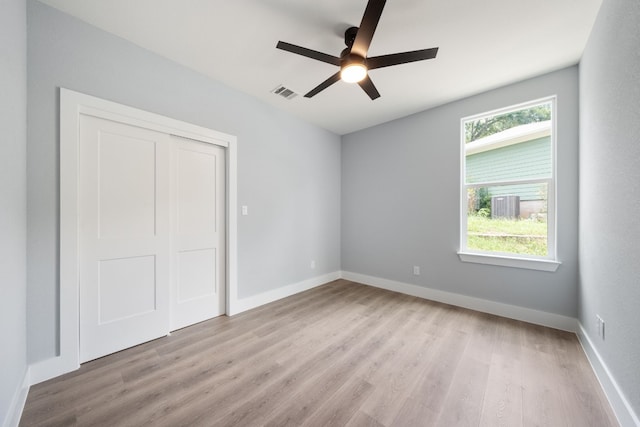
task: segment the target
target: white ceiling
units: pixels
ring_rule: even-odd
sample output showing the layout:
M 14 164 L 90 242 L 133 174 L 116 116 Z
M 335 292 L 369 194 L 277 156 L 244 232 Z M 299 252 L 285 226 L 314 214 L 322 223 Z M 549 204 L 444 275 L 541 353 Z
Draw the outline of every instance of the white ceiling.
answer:
M 276 49 L 279 40 L 338 56 L 344 47 L 343 34 L 346 27 L 359 25 L 368 0 L 40 0 L 45 3 L 172 60 L 338 134 L 344 134 L 385 122 L 493 88 L 575 64 L 579 61 L 602 0 L 388 0 L 369 50 L 371 56 L 435 47 L 440 48 L 436 59 L 374 70 L 369 74 L 382 96 L 373 102 L 357 85 L 338 82 L 310 100 L 301 96 L 337 71 L 337 67 Z M 289 101 L 270 92 L 281 83 L 301 95 Z

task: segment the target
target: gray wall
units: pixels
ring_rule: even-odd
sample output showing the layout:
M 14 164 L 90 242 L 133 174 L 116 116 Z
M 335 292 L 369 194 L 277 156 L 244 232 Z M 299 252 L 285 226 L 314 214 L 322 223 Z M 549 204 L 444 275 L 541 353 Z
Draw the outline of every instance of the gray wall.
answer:
M 342 264 L 343 270 L 574 317 L 577 313 L 577 287 L 578 143 L 578 67 L 572 67 L 485 93 L 348 135 L 343 137 L 342 160 Z M 460 118 L 515 104 L 557 94 L 558 210 L 558 256 L 562 263 L 556 273 L 484 265 L 461 262 L 456 253 L 459 248 L 460 150 Z M 417 277 L 412 274 L 412 265 L 421 265 L 422 274 Z
M 26 68 L 26 40 L 27 36 L 25 3 L 21 0 L 6 0 L 0 4 L 0 127 L 2 134 L 0 161 L 0 336 L 2 336 L 2 347 L 0 351 L 0 426 L 4 423 L 10 403 L 20 388 L 27 369 L 26 342 L 26 146 L 27 139 L 26 118 L 27 105 Z
M 640 415 L 640 314 L 640 166 L 640 3 L 636 0 L 604 0 L 597 20 L 580 65 L 580 275 L 579 320 L 600 354 L 637 415 Z M 606 336 L 603 342 L 598 336 L 595 318 L 597 313 L 604 319 Z
M 59 87 L 63 87 L 235 135 L 239 145 L 239 205 L 249 205 L 249 216 L 239 216 L 239 297 L 246 297 L 340 269 L 340 137 L 301 121 L 243 94 L 35 1 L 28 2 L 28 117 L 29 121 L 28 170 L 28 256 L 29 360 L 33 362 L 55 356 L 57 349 L 58 328 L 57 324 L 59 216 L 58 148 Z M 310 270 L 310 259 L 316 259 L 317 269 Z
M 58 90 L 61 86 L 236 135 L 239 139 L 239 204 L 249 205 L 250 216 L 239 218 L 239 297 L 249 296 L 337 269 L 345 270 L 570 316 L 578 316 L 636 411 L 640 413 L 640 372 L 637 368 L 640 345 L 637 335 L 637 303 L 640 299 L 638 256 L 640 231 L 636 218 L 639 210 L 640 107 L 639 4 L 636 0 L 605 0 L 580 67 L 580 284 L 578 290 L 578 68 L 573 67 L 446 105 L 343 137 L 342 152 L 339 137 L 293 118 L 236 91 L 32 0 L 28 1 L 29 39 L 28 252 L 29 360 L 33 362 L 53 356 L 57 348 L 58 242 Z M 459 121 L 461 117 L 553 94 L 558 94 L 558 251 L 562 266 L 554 273 L 461 263 L 456 254 L 459 242 Z M 25 97 L 24 2 L 15 0 L 3 3 L 0 24 L 1 81 L 3 86 L 0 120 L 5 136 L 0 171 L 0 244 L 2 293 L 0 312 L 4 345 L 0 367 L 0 416 L 4 413 L 25 372 L 25 146 Z M 595 329 L 595 312 L 607 321 L 607 341 L 599 342 Z M 412 265 L 422 266 L 422 276 L 412 276 Z M 309 270 L 309 260 L 317 260 L 317 270 Z

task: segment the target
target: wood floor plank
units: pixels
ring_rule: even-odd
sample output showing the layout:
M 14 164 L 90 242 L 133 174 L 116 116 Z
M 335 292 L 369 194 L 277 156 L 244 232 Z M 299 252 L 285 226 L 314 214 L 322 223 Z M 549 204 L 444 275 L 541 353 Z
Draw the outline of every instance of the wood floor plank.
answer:
M 367 335 L 360 336 L 368 340 L 361 346 L 352 346 L 345 358 L 335 359 L 330 367 L 316 376 L 289 398 L 290 402 L 286 407 L 282 408 L 271 418 L 267 424 L 272 426 L 301 425 L 310 414 L 331 396 L 351 377 L 357 376 L 359 372 L 369 365 L 371 360 L 376 360 L 386 344 L 413 313 L 402 310 L 398 310 L 391 316 L 385 317 L 386 321 L 380 323 L 378 327 L 369 329 Z
M 202 391 L 200 385 L 206 382 L 209 377 L 215 379 L 216 389 L 220 386 L 219 376 L 228 371 L 234 366 L 240 364 L 246 369 L 251 369 L 251 363 L 256 363 L 258 357 L 268 360 L 275 357 L 275 353 L 283 351 L 282 346 L 293 342 L 282 339 L 295 333 L 297 326 L 293 324 L 288 324 L 277 330 L 273 330 L 272 334 L 256 337 L 243 335 L 226 340 L 227 346 L 207 346 L 207 340 L 199 341 L 197 347 L 187 346 L 182 351 L 169 353 L 167 363 L 157 366 L 157 373 L 172 371 L 180 371 L 180 382 L 176 384 L 172 375 L 164 375 L 158 380 L 152 377 L 147 381 L 156 381 L 153 388 L 144 387 L 144 377 L 138 382 L 127 385 L 128 401 L 126 405 L 120 405 L 118 415 L 124 417 L 132 413 L 141 419 L 155 419 L 159 412 L 165 415 L 168 411 L 167 407 L 174 399 L 167 398 L 176 388 L 183 389 L 184 397 L 196 399 L 195 393 Z M 90 416 L 94 419 L 114 421 L 114 417 L 110 417 L 115 405 L 119 405 L 118 399 L 102 404 L 100 410 L 93 410 Z M 269 369 L 270 376 L 274 378 L 276 370 Z M 250 378 L 251 383 L 256 381 Z
M 496 342 L 491 357 L 487 385 L 484 396 L 480 426 L 487 427 L 506 427 L 522 425 L 522 396 L 523 388 L 522 384 L 521 341 L 519 322 L 497 317 L 496 322 L 497 331 Z
M 405 400 L 401 409 L 396 415 L 393 422 L 390 424 L 385 424 L 387 427 L 392 426 L 434 426 L 438 416 L 438 412 L 423 404 L 421 396 L 419 397 L 415 397 L 411 396 Z
M 270 375 L 257 385 L 254 379 L 250 377 L 245 380 L 244 374 L 251 371 L 255 366 L 260 366 L 260 360 L 276 360 L 278 353 L 285 353 L 302 363 L 307 359 L 300 357 L 300 350 L 312 344 L 305 342 L 311 336 L 302 334 L 293 336 L 291 340 L 284 341 L 271 349 L 263 349 L 248 361 L 249 365 L 243 371 L 236 373 L 232 371 L 228 374 L 233 375 L 233 383 L 228 384 L 232 390 L 226 390 L 224 379 L 217 379 L 214 383 L 212 388 L 201 390 L 192 388 L 184 393 L 178 400 L 174 413 L 176 419 L 183 423 L 194 424 L 203 418 L 198 415 L 197 409 L 199 405 L 204 405 L 206 400 L 214 400 L 218 405 L 217 417 L 229 412 L 231 408 L 258 393 L 261 387 L 268 387 L 281 378 L 288 372 L 294 372 L 300 367 L 296 364 L 287 365 L 286 370 L 281 363 L 277 365 L 283 367 L 277 372 L 269 371 Z M 334 316 L 317 325 L 315 330 L 320 329 L 328 324 L 330 329 L 334 330 L 339 326 Z M 353 322 L 351 327 L 343 330 L 355 330 L 359 324 Z M 204 417 L 205 420 L 210 420 L 210 417 Z M 360 322 L 366 322 L 363 317 Z M 354 311 L 360 309 L 356 306 Z
M 373 386 L 369 383 L 356 377 L 351 379 L 333 395 L 325 401 L 320 407 L 301 423 L 296 425 L 311 427 L 320 426 L 342 426 L 346 425 L 372 390 Z
M 182 425 L 195 425 L 199 423 L 205 425 L 228 415 L 248 400 L 255 400 L 259 398 L 258 394 L 265 388 L 272 387 L 275 382 L 280 381 L 287 375 L 302 375 L 306 367 L 302 365 L 311 363 L 309 359 L 300 355 L 302 349 L 297 345 L 301 337 L 296 334 L 292 340 L 286 340 L 291 342 L 282 342 L 286 347 L 284 353 L 292 359 L 283 365 L 286 369 L 279 375 L 271 375 L 268 382 L 264 383 L 261 388 L 249 387 L 240 382 L 234 385 L 243 391 L 242 399 L 233 398 L 233 393 L 216 397 L 217 406 L 215 414 L 203 414 L 190 408 L 198 408 L 199 404 L 204 404 L 198 396 L 193 396 L 185 407 L 186 411 L 178 411 L 177 418 Z M 368 320 L 361 316 L 354 316 L 360 320 L 351 323 L 340 330 L 345 334 L 357 335 L 357 328 Z M 277 360 L 276 356 L 261 351 L 256 354 L 261 360 Z M 335 317 L 325 318 L 326 323 L 337 321 Z M 259 369 L 260 363 L 254 363 L 253 369 Z M 338 324 L 334 324 L 332 331 L 337 328 Z M 315 334 L 307 334 L 306 339 Z M 359 307 L 354 307 L 354 311 L 358 311 Z M 326 354 L 319 357 L 326 359 Z M 306 346 L 302 346 L 306 352 Z
M 335 369 L 344 370 L 336 378 L 342 381 L 348 365 L 354 361 L 348 357 L 353 357 L 353 352 L 361 345 L 367 348 L 375 348 L 375 341 L 368 339 L 373 335 L 377 334 L 388 322 L 400 316 L 401 312 L 399 309 L 401 297 L 394 295 L 383 301 L 382 305 L 374 314 L 366 319 L 367 327 L 350 333 L 345 336 L 341 334 L 341 339 L 311 357 L 310 362 L 294 370 L 280 382 L 262 391 L 256 401 L 260 402 L 259 406 L 249 401 L 218 422 L 222 426 L 250 425 L 266 418 L 268 419 L 277 407 L 277 401 L 294 393 L 296 387 L 303 387 L 315 378 L 321 373 L 327 375 L 326 369 Z M 292 364 L 295 360 L 289 360 L 284 365 Z
M 436 425 L 444 426 L 463 425 L 470 425 L 477 426 L 480 422 L 484 397 L 488 379 L 490 362 L 496 339 L 496 317 L 484 314 L 476 314 L 471 321 L 464 321 L 470 332 L 469 339 L 454 375 L 439 415 Z
M 372 418 L 384 425 L 391 425 L 394 418 L 400 411 L 405 401 L 411 394 L 422 374 L 428 368 L 431 357 L 430 350 L 437 339 L 432 335 L 421 331 L 417 334 L 406 333 L 410 338 L 396 338 L 390 343 L 392 348 L 396 351 L 391 354 L 385 354 L 382 361 L 378 362 L 378 369 L 372 374 L 363 376 L 376 387 L 369 397 L 363 404 L 361 409 Z M 418 326 L 408 323 L 409 331 L 419 331 Z
M 592 374 L 591 367 L 587 361 L 583 350 L 580 344 L 571 338 L 570 334 L 555 330 L 557 339 L 564 341 L 565 345 L 555 348 L 556 354 L 555 363 L 560 371 L 558 381 L 564 385 L 559 388 L 559 394 L 564 405 L 564 411 L 568 414 L 568 418 L 573 425 L 590 426 L 610 425 L 616 422 L 608 408 L 602 405 L 606 402 L 606 398 L 596 379 Z
M 385 425 L 380 423 L 376 420 L 365 413 L 359 410 L 347 423 L 345 426 L 348 427 L 384 427 Z
M 137 376 L 133 380 L 124 382 L 121 391 L 112 399 L 104 402 L 98 407 L 91 405 L 77 415 L 80 422 L 90 419 L 96 420 L 100 423 L 117 422 L 130 416 L 141 417 L 146 408 L 152 407 L 155 403 L 171 399 L 171 395 L 177 390 L 182 390 L 195 387 L 211 378 L 226 371 L 235 363 L 255 354 L 257 350 L 268 347 L 265 339 L 261 341 L 254 337 L 235 346 L 233 353 L 229 353 L 227 348 L 217 346 L 208 351 L 201 349 L 201 353 L 191 353 L 182 357 L 173 359 L 173 363 L 161 365 L 156 365 L 143 376 Z M 280 331 L 280 339 L 293 332 L 293 327 L 289 330 Z M 277 338 L 273 338 L 272 343 L 278 342 Z M 121 396 L 126 396 L 126 401 L 122 400 Z
M 486 390 L 484 396 L 479 425 L 489 427 L 501 427 L 522 426 L 522 397 L 521 364 L 518 359 L 503 356 L 502 354 L 494 353 L 490 364 Z
M 567 414 L 563 412 L 562 405 L 558 399 L 556 375 L 551 356 L 542 352 L 537 352 L 529 349 L 524 352 L 523 368 L 523 426 L 559 425 L 569 425 Z
M 303 426 L 487 426 L 616 426 L 615 418 L 575 335 L 412 297 L 343 280 L 339 280 L 229 318 L 224 316 L 176 331 L 169 336 L 83 364 L 79 370 L 32 387 L 21 419 L 20 426 Z

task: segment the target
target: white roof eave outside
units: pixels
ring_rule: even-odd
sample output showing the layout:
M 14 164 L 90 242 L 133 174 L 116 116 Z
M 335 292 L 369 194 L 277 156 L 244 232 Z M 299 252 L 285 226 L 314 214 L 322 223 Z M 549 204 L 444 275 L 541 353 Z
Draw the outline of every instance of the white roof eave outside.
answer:
M 477 140 L 469 143 L 465 145 L 465 154 L 466 156 L 483 152 L 520 143 L 551 135 L 551 120 L 540 122 L 536 122 L 511 128 L 506 130 Z

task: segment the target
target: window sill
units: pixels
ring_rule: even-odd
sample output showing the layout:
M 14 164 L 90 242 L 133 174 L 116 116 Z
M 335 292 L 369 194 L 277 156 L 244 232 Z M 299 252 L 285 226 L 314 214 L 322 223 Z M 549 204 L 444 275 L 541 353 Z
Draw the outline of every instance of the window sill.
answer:
M 500 266 L 535 270 L 551 272 L 555 272 L 561 264 L 561 262 L 543 259 L 519 258 L 506 256 L 482 254 L 465 252 L 458 252 L 458 255 L 461 261 L 475 263 Z

